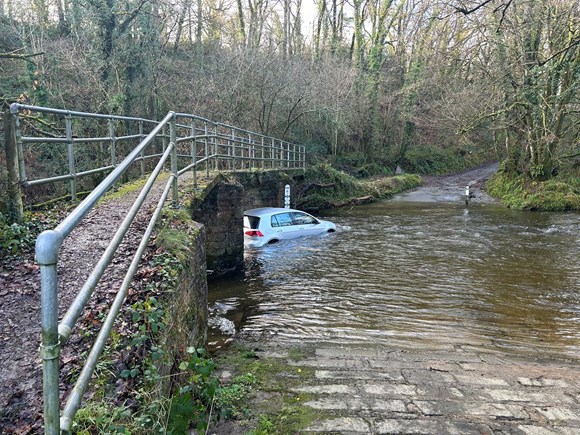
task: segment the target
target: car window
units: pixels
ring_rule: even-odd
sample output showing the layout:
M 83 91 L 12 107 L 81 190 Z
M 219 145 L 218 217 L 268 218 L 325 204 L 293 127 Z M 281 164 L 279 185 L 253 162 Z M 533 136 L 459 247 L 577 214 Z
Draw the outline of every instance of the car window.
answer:
M 256 229 L 260 227 L 259 226 L 260 218 L 255 216 L 244 216 L 244 228 Z
M 278 227 L 289 226 L 293 225 L 293 223 L 292 218 L 290 213 L 279 213 L 281 214 L 272 215 L 271 220 L 271 226 L 274 227 Z
M 305 213 L 297 212 L 293 212 L 292 215 L 292 219 L 294 223 L 294 225 L 301 225 L 318 224 L 318 221 L 313 217 Z

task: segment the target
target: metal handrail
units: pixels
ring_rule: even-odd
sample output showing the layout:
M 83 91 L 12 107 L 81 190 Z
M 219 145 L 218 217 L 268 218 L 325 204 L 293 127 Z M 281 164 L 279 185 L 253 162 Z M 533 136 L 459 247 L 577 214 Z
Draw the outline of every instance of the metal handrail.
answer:
M 19 104 L 12 104 L 10 113 L 17 114 L 23 111 L 35 112 L 63 116 L 66 122 L 64 136 L 48 137 L 22 136 L 18 117 L 16 117 L 16 138 L 18 150 L 19 170 L 19 180 L 23 188 L 69 180 L 71 198 L 74 203 L 77 199 L 77 180 L 83 177 L 109 171 L 117 166 L 118 152 L 117 145 L 121 142 L 143 138 L 144 123 L 154 127 L 157 122 L 141 118 L 87 113 Z M 209 158 L 209 148 L 213 148 L 214 169 L 218 168 L 217 160 L 221 158 L 228 159 L 232 158 L 248 162 L 248 166 L 253 168 L 261 161 L 260 168 L 264 169 L 269 161 L 269 168 L 282 167 L 304 167 L 305 156 L 303 147 L 292 143 L 226 124 L 212 121 L 196 115 L 181 113 L 176 113 L 174 118 L 189 121 L 189 125 L 176 122 L 176 130 L 188 129 L 187 134 L 181 135 L 176 141 L 176 145 L 189 142 L 193 144 L 189 155 L 178 151 L 179 158 L 192 158 L 192 161 L 198 161 L 202 158 Z M 67 145 L 68 173 L 29 180 L 24 155 L 25 144 L 58 144 Z M 75 150 L 75 145 L 109 142 L 111 150 L 110 164 L 82 171 L 77 170 Z M 107 120 L 109 125 L 109 136 L 85 137 L 74 137 L 72 130 L 72 120 L 83 118 Z M 138 123 L 140 133 L 116 136 L 113 121 Z M 141 161 L 141 176 L 145 175 L 144 162 L 149 159 L 161 157 L 162 153 L 144 154 L 143 150 L 137 160 Z M 202 156 L 194 156 L 190 154 L 198 152 L 196 144 L 204 144 Z M 159 132 L 156 136 L 166 141 L 167 135 L 163 132 Z M 260 155 L 256 157 L 256 149 L 260 150 Z M 222 153 L 217 152 L 218 147 L 222 149 Z M 239 166 L 244 169 L 244 163 Z M 206 167 L 208 174 L 210 166 Z
M 71 180 L 71 197 L 75 197 L 76 188 L 72 182 L 83 174 L 111 170 L 104 180 L 59 224 L 52 230 L 45 231 L 38 236 L 36 243 L 36 260 L 40 267 L 41 285 L 42 339 L 40 350 L 43 366 L 44 423 L 47 435 L 71 431 L 73 420 L 113 326 L 115 320 L 121 309 L 139 262 L 170 192 L 173 204 L 178 205 L 178 177 L 188 171 L 193 171 L 194 186 L 197 186 L 197 166 L 203 164 L 208 174 L 211 166 L 215 169 L 236 169 L 236 161 L 241 167 L 254 168 L 258 162 L 264 167 L 266 161 L 270 162 L 272 168 L 304 167 L 304 147 L 191 115 L 169 112 L 162 121 L 158 122 L 136 118 L 77 112 L 33 106 L 13 104 L 10 110 L 15 119 L 16 133 L 22 184 L 30 185 L 66 180 Z M 135 162 L 147 159 L 158 158 L 156 166 L 104 252 L 60 322 L 58 316 L 57 265 L 60 250 L 67 237 L 104 195 Z M 170 176 L 126 274 L 61 415 L 59 393 L 59 373 L 60 349 L 68 340 L 77 321 L 122 241 L 164 167 L 170 161 Z M 65 117 L 70 174 L 26 181 L 22 145 L 26 141 L 38 143 L 44 139 L 21 136 L 18 113 L 23 110 L 56 115 Z M 72 134 L 72 117 L 132 121 L 139 121 L 140 134 L 130 137 L 143 139 L 118 165 L 113 149 L 110 165 L 75 174 L 74 159 L 74 144 L 88 142 L 91 138 L 73 139 Z M 144 155 L 145 151 L 158 138 L 169 141 L 161 154 Z M 142 132 L 145 121 L 154 127 L 147 135 Z M 177 149 L 180 145 L 190 143 L 189 153 Z M 177 118 L 189 119 L 190 125 L 177 124 Z M 190 159 L 191 163 L 183 163 L 179 170 L 179 159 Z M 115 140 L 113 132 L 109 138 L 114 149 Z M 177 138 L 180 130 L 186 131 L 187 135 Z M 260 156 L 256 157 L 256 149 L 260 149 Z M 227 132 L 218 134 L 218 128 Z M 165 131 L 169 126 L 169 136 Z

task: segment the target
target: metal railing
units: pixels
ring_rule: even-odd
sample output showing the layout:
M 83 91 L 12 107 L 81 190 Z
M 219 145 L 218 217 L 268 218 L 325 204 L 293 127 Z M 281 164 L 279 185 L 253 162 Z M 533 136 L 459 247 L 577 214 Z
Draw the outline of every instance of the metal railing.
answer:
M 178 205 L 178 177 L 188 171 L 193 171 L 194 186 L 197 186 L 197 168 L 202 164 L 208 176 L 210 170 L 232 170 L 258 168 L 293 168 L 304 167 L 305 156 L 304 147 L 188 114 L 169 112 L 161 122 L 154 122 L 138 118 L 118 117 L 15 104 L 10 107 L 14 117 L 21 184 L 30 186 L 65 180 L 70 182 L 71 197 L 75 198 L 77 178 L 98 172 L 111 171 L 108 175 L 58 226 L 39 235 L 36 242 L 36 260 L 40 266 L 41 282 L 42 340 L 40 352 L 43 363 L 43 385 L 45 434 L 57 434 L 71 431 L 73 420 L 97 363 L 112 330 L 114 322 L 122 307 L 140 260 L 170 192 L 173 204 Z M 107 247 L 60 322 L 58 315 L 57 266 L 60 249 L 72 231 L 105 194 L 136 162 L 140 163 L 142 174 L 146 170 L 145 161 L 154 159 L 155 165 L 144 186 Z M 59 395 L 59 376 L 60 350 L 67 342 L 77 321 L 157 179 L 168 162 L 170 167 L 170 175 L 135 254 L 83 367 L 78 379 L 69 396 L 61 415 Z M 66 144 L 69 167 L 68 174 L 29 180 L 25 168 L 23 146 L 28 143 Z M 66 135 L 60 137 L 44 137 L 22 136 L 19 114 L 24 111 L 28 113 L 42 113 L 64 118 Z M 76 170 L 76 146 L 92 142 L 109 143 L 110 159 L 108 164 L 80 172 Z M 106 120 L 109 130 L 109 136 L 82 138 L 73 136 L 73 119 Z M 138 133 L 115 137 L 115 123 L 119 121 L 137 123 Z M 138 144 L 118 163 L 117 145 L 120 140 L 138 140 Z M 145 125 L 152 127 L 148 134 L 143 133 Z
M 156 126 L 157 122 L 148 119 L 71 111 L 18 104 L 12 104 L 10 113 L 17 115 L 22 112 L 31 112 L 60 117 L 65 124 L 54 129 L 63 133 L 59 135 L 43 136 L 23 135 L 19 116 L 15 116 L 15 144 L 18 161 L 18 184 L 24 188 L 69 180 L 71 200 L 77 201 L 78 182 L 81 178 L 113 170 L 123 158 L 125 154 L 145 138 L 145 130 Z M 211 167 L 217 170 L 295 168 L 304 167 L 305 157 L 304 147 L 282 140 L 189 114 L 175 113 L 177 136 L 176 140 L 179 174 L 192 170 L 196 173 L 198 164 L 204 163 L 208 173 Z M 26 156 L 29 147 L 55 147 L 66 147 L 65 158 L 60 159 L 65 173 L 30 179 Z M 164 127 L 156 136 L 157 146 L 143 151 L 133 160 L 140 163 L 140 176 L 146 175 L 146 161 L 160 158 L 165 150 L 169 139 L 168 133 Z M 92 137 L 79 137 L 74 131 L 74 121 L 89 120 L 93 121 L 92 129 L 105 129 L 107 133 Z M 94 160 L 103 160 L 106 154 L 108 163 L 95 167 L 86 167 L 94 164 Z M 190 148 L 186 149 L 185 145 L 190 144 Z M 91 146 L 91 153 L 86 151 Z M 35 172 L 41 172 L 35 167 Z

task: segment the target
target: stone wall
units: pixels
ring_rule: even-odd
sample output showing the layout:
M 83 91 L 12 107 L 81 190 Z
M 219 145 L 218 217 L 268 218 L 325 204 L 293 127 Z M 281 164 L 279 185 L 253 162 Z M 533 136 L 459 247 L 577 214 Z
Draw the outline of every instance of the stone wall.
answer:
M 207 236 L 206 244 L 207 266 L 211 272 L 211 276 L 215 277 L 240 270 L 243 266 L 244 243 L 243 238 L 243 211 L 254 208 L 265 207 L 284 207 L 285 184 L 291 185 L 291 207 L 295 204 L 297 186 L 298 182 L 304 178 L 303 170 L 285 171 L 241 172 L 219 175 L 201 192 L 197 192 L 191 206 L 193 219 L 205 225 Z
M 294 207 L 297 193 L 297 182 L 305 177 L 303 170 L 298 170 L 294 169 L 289 171 L 239 172 L 231 175 L 244 187 L 244 196 L 243 201 L 245 210 L 262 207 L 284 207 L 285 185 L 290 185 L 291 189 L 291 207 Z
M 191 219 L 188 213 L 166 207 L 162 226 L 157 232 L 156 245 L 169 254 L 175 261 L 165 264 L 165 273 L 172 291 L 165 293 L 160 301 L 168 315 L 165 330 L 160 330 L 160 336 L 156 345 L 164 350 L 164 358 L 157 362 L 161 379 L 155 390 L 160 397 L 170 395 L 173 382 L 177 382 L 175 371 L 183 357 L 185 349 L 189 347 L 204 347 L 207 341 L 208 325 L 208 293 L 206 268 L 206 228 Z
M 180 257 L 182 268 L 177 278 L 177 285 L 171 305 L 171 318 L 173 322 L 169 327 L 169 336 L 174 339 L 179 337 L 179 341 L 173 344 L 175 348 L 183 348 L 185 343 L 189 346 L 204 346 L 207 340 L 208 301 L 207 296 L 207 269 L 205 248 L 206 240 L 206 228 L 199 224 L 192 222 L 196 229 L 195 233 L 189 237 L 189 245 L 185 255 Z
M 234 180 L 228 180 L 219 176 L 219 180 L 210 189 L 206 189 L 206 194 L 202 197 L 197 197 L 192 205 L 192 216 L 194 220 L 205 225 L 206 229 L 206 250 L 207 266 L 212 275 L 221 275 L 239 270 L 243 267 L 243 195 L 244 190 L 241 184 Z

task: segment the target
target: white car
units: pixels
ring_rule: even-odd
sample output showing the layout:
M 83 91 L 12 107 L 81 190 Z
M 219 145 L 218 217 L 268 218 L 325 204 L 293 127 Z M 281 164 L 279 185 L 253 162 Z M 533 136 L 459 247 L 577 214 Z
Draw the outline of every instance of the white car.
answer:
M 316 235 L 324 233 L 336 231 L 336 225 L 331 222 L 318 219 L 305 212 L 297 210 L 285 208 L 275 208 L 270 207 L 248 210 L 244 212 L 244 238 L 245 246 L 252 247 L 260 247 L 264 245 L 282 240 L 293 239 L 303 236 Z

